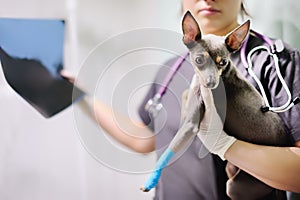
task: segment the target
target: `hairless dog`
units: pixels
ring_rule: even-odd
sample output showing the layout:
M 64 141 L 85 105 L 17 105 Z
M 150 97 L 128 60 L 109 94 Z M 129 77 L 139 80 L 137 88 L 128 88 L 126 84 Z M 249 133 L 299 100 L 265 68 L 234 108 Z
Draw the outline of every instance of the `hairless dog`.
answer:
M 155 170 L 142 188 L 143 191 L 148 191 L 156 185 L 160 176 L 161 171 L 167 164 L 174 154 L 181 150 L 184 146 L 196 136 L 202 119 L 205 112 L 205 107 L 201 95 L 200 84 L 207 88 L 212 89 L 217 109 L 224 122 L 224 128 L 225 132 L 241 140 L 258 144 L 278 146 L 285 146 L 289 144 L 289 140 L 285 131 L 285 127 L 277 114 L 272 112 L 263 112 L 260 107 L 264 106 L 263 99 L 256 89 L 241 75 L 230 59 L 229 54 L 238 50 L 249 33 L 250 21 L 247 21 L 225 36 L 207 35 L 202 35 L 199 27 L 196 21 L 189 11 L 185 15 L 182 22 L 183 35 L 183 41 L 189 50 L 191 63 L 194 69 L 195 73 L 187 99 L 187 105 L 184 109 L 184 115 L 182 124 L 176 135 L 158 161 Z M 284 192 L 272 188 L 243 171 L 237 170 L 236 174 L 228 181 L 227 188 L 227 192 L 230 198 L 234 200 L 241 199 L 267 199 L 266 196 L 271 199 L 286 199 Z M 225 91 L 224 99 L 220 99 L 220 95 L 217 96 L 222 86 Z M 224 103 L 226 108 L 224 112 Z

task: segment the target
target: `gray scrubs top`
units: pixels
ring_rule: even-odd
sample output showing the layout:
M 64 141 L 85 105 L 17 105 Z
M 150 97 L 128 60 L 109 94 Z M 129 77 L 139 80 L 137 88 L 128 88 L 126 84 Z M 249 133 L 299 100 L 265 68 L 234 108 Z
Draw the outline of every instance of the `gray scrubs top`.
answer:
M 186 149 L 170 164 L 163 171 L 156 190 L 155 200 L 166 200 L 224 200 L 228 198 L 226 195 L 226 183 L 225 162 L 221 161 L 218 157 L 211 154 L 206 154 L 206 156 L 198 156 L 202 145 L 199 139 L 195 138 L 190 146 Z M 181 107 L 181 96 L 183 91 L 188 88 L 193 75 L 193 69 L 188 60 L 184 61 L 170 83 L 166 92 L 162 98 L 163 109 L 153 121 L 149 114 L 144 110 L 146 102 L 158 92 L 168 73 L 177 58 L 174 58 L 167 62 L 158 72 L 153 84 L 140 107 L 139 112 L 140 116 L 145 124 L 152 124 L 155 133 L 156 149 L 159 158 L 163 152 L 175 135 L 180 125 Z M 259 51 L 253 55 L 252 59 L 254 63 L 253 69 L 255 73 L 260 79 L 264 87 L 270 102 L 273 106 L 285 104 L 287 97 L 286 93 L 277 77 L 273 61 L 265 51 Z M 282 74 L 290 89 L 293 97 L 300 96 L 300 61 L 299 52 L 285 43 L 285 49 L 278 55 Z M 280 114 L 281 117 L 293 142 L 300 140 L 300 104 L 298 104 L 288 111 Z M 258 88 L 255 82 L 248 74 L 240 59 L 240 52 L 238 51 L 231 56 L 233 62 L 241 72 L 252 84 Z M 255 46 L 265 43 L 258 37 L 250 36 L 247 46 L 247 52 Z

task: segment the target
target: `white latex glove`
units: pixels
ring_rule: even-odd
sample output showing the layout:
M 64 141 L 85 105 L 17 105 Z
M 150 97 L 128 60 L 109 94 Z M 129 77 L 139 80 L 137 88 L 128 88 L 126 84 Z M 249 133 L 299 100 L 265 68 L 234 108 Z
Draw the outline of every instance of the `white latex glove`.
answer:
M 216 154 L 223 160 L 225 160 L 224 154 L 229 148 L 236 140 L 235 138 L 226 134 L 223 130 L 223 123 L 218 113 L 217 112 L 214 102 L 213 96 L 211 90 L 206 88 L 202 86 L 200 86 L 201 93 L 205 107 L 204 115 L 202 120 L 200 124 L 199 131 L 197 135 L 204 145 L 211 153 Z

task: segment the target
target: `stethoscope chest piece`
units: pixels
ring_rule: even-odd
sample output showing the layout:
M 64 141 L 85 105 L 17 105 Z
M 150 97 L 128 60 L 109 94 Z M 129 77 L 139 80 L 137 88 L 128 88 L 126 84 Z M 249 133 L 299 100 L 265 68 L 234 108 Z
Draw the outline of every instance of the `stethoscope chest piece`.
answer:
M 153 98 L 149 99 L 145 106 L 145 110 L 147 110 L 151 115 L 151 116 L 155 118 L 158 114 L 162 108 L 163 106 L 161 102 L 161 95 L 157 93 Z

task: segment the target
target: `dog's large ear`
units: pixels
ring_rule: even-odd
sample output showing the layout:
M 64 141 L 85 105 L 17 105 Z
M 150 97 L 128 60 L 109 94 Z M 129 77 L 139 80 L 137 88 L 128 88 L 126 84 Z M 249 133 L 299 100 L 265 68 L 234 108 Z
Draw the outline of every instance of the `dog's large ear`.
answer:
M 250 25 L 250 20 L 247 20 L 247 21 L 235 29 L 230 33 L 226 36 L 225 43 L 227 47 L 227 49 L 231 52 L 233 52 L 237 50 L 241 47 L 244 40 L 248 34 L 249 33 Z
M 183 37 L 183 41 L 185 45 L 189 48 L 193 46 L 194 45 L 196 41 L 201 39 L 201 32 L 198 24 L 195 19 L 190 12 L 191 11 L 187 11 L 184 16 L 182 22 L 182 28 L 184 36 Z

